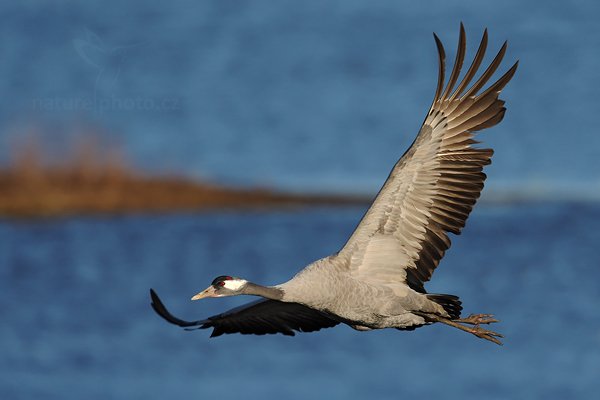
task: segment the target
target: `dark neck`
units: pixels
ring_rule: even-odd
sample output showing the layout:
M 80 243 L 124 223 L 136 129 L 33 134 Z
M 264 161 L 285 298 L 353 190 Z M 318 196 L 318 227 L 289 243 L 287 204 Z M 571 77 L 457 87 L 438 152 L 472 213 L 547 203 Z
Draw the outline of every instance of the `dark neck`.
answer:
M 280 289 L 275 287 L 269 287 L 263 286 L 248 282 L 242 290 L 242 294 L 253 295 L 260 296 L 268 299 L 277 300 L 282 300 L 284 292 Z

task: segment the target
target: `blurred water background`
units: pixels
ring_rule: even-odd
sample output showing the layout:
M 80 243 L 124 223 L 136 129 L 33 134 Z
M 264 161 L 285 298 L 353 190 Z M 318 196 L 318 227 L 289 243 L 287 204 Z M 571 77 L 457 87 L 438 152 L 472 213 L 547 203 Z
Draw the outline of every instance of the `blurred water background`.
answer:
M 478 207 L 427 287 L 430 291 L 460 294 L 467 312 L 494 312 L 503 322 L 496 328 L 508 336 L 502 349 L 445 326 L 426 327 L 410 333 L 394 331 L 359 333 L 345 327 L 291 337 L 231 336 L 208 340 L 208 332 L 183 332 L 161 321 L 149 308 L 148 289 L 154 287 L 174 313 L 190 319 L 207 316 L 244 302 L 241 298 L 190 303 L 187 299 L 220 274 L 234 274 L 261 283 L 283 282 L 307 263 L 339 249 L 363 213 L 363 208 L 323 208 L 291 211 L 229 212 L 70 218 L 38 221 L 0 220 L 0 399 L 126 399 L 192 396 L 199 398 L 399 398 L 403 397 L 490 398 L 592 398 L 600 377 L 600 274 L 597 259 L 600 182 L 597 123 L 600 56 L 599 4 L 595 2 L 499 2 L 305 1 L 212 1 L 1 2 L 0 7 L 0 163 L 9 162 L 11 146 L 27 134 L 38 135 L 57 154 L 80 133 L 91 131 L 121 145 L 130 163 L 147 172 L 169 171 L 233 185 L 274 187 L 299 192 L 374 193 L 418 130 L 435 90 L 437 58 L 431 32 L 439 33 L 452 60 L 460 20 L 465 22 L 472 55 L 484 26 L 490 29 L 490 54 L 508 38 L 507 64 L 520 58 L 521 67 L 503 95 L 509 109 L 503 123 L 481 137 L 497 151 L 486 182 L 486 201 Z

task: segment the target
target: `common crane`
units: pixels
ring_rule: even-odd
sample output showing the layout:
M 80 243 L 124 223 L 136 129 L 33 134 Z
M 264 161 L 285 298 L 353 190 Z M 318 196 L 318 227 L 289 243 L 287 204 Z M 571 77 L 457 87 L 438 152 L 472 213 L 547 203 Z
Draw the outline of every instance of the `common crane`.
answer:
M 457 296 L 446 294 L 430 294 L 423 288 L 451 244 L 448 233 L 459 235 L 483 188 L 486 176 L 481 170 L 491 162 L 493 149 L 476 147 L 475 133 L 498 124 L 502 120 L 506 110 L 498 95 L 516 72 L 518 61 L 488 89 L 482 90 L 502 61 L 507 47 L 506 41 L 489 66 L 475 82 L 471 83 L 483 60 L 488 40 L 486 29 L 472 63 L 456 87 L 465 55 L 466 41 L 464 28 L 461 23 L 456 60 L 445 87 L 445 50 L 439 38 L 434 33 L 439 59 L 438 81 L 433 103 L 414 142 L 395 165 L 381 190 L 349 239 L 340 251 L 310 264 L 287 282 L 273 286 L 262 286 L 237 277 L 219 276 L 203 291 L 195 295 L 192 300 L 245 294 L 259 296 L 260 300 L 199 321 L 185 321 L 171 315 L 151 288 L 152 308 L 168 322 L 190 329 L 213 328 L 211 337 L 232 333 L 294 335 L 294 331 L 310 332 L 344 323 L 358 330 L 390 328 L 409 330 L 433 323 L 443 323 L 498 344 L 502 335 L 480 326 L 497 322 L 491 314 L 479 314 L 461 318 L 462 303 Z

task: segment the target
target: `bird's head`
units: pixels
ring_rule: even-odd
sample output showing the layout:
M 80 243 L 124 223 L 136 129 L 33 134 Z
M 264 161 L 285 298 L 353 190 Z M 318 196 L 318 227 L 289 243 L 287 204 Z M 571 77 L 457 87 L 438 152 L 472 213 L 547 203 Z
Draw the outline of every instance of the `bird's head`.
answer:
M 219 276 L 213 280 L 210 286 L 201 292 L 192 297 L 191 300 L 197 300 L 210 297 L 221 297 L 238 295 L 243 293 L 243 290 L 248 282 L 244 279 L 228 276 Z

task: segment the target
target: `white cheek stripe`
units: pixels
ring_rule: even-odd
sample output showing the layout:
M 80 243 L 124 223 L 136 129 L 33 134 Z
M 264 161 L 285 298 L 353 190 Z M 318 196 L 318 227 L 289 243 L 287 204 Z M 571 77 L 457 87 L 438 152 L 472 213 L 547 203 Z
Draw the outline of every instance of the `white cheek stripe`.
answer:
M 247 281 L 241 279 L 237 279 L 235 280 L 228 280 L 224 281 L 224 287 L 230 290 L 237 290 L 244 285 Z

